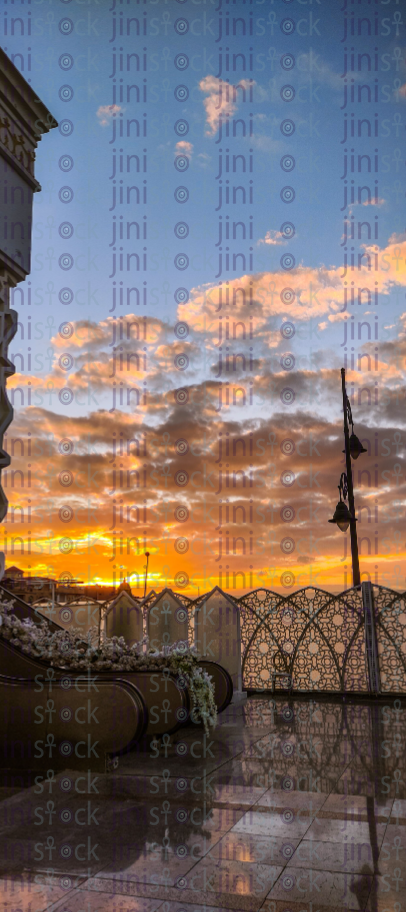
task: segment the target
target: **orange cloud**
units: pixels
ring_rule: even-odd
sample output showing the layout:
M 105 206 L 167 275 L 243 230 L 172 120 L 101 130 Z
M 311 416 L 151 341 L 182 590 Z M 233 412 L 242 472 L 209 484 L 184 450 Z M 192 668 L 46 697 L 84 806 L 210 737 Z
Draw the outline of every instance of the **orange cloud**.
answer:
M 330 322 L 343 321 L 345 312 L 344 282 L 348 281 L 350 270 L 345 271 L 343 267 L 308 267 L 301 264 L 288 273 L 279 271 L 243 275 L 228 282 L 228 303 L 224 287 L 214 283 L 196 287 L 191 290 L 188 303 L 177 306 L 179 319 L 184 320 L 197 332 L 204 332 L 207 342 L 213 341 L 218 332 L 219 315 L 232 317 L 235 324 L 239 321 L 248 325 L 250 319 L 256 332 L 265 327 L 270 316 L 282 315 L 295 321 L 321 320 L 326 317 Z M 366 244 L 360 260 L 360 269 L 356 271 L 364 288 L 369 288 L 372 298 L 376 291 L 379 295 L 389 295 L 393 285 L 406 285 L 406 242 L 403 235 L 390 238 L 388 244 L 380 250 Z

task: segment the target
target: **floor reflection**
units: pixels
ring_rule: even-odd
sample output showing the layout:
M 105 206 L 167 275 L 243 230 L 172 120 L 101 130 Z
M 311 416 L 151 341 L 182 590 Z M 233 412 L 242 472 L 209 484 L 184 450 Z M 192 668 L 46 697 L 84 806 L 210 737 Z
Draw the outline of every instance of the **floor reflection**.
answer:
M 106 776 L 69 772 L 33 784 L 20 780 L 18 769 L 4 773 L 0 788 L 0 883 L 3 909 L 24 912 L 95 912 L 99 910 L 193 912 L 201 907 L 233 910 L 311 912 L 310 902 L 318 909 L 385 910 L 406 902 L 405 865 L 406 805 L 406 711 L 400 701 L 363 701 L 335 699 L 295 699 L 277 695 L 271 699 L 255 696 L 221 714 L 218 727 L 208 739 L 200 726 L 189 726 L 152 744 L 146 741 L 120 760 L 119 770 Z

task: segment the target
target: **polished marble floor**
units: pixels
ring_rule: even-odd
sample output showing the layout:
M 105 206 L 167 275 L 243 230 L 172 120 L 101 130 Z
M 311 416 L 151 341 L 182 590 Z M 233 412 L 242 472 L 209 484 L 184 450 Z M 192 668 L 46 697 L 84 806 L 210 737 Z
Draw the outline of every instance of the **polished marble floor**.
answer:
M 406 700 L 352 701 L 279 697 L 256 696 L 228 708 L 209 739 L 199 726 L 188 727 L 153 744 L 146 742 L 121 759 L 117 772 L 107 775 L 72 772 L 40 776 L 36 783 L 16 769 L 0 772 L 0 908 L 6 912 L 213 912 L 220 909 L 275 912 L 333 912 L 337 910 L 367 910 L 371 912 L 406 912 Z

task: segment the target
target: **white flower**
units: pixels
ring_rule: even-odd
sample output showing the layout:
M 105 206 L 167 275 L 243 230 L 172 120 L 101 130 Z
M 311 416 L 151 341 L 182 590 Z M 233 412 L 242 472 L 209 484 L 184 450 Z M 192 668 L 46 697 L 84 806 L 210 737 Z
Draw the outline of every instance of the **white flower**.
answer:
M 100 638 L 97 626 L 91 627 L 85 635 L 79 627 L 52 632 L 45 617 L 38 626 L 30 618 L 20 621 L 12 612 L 14 601 L 4 602 L 0 600 L 0 636 L 8 640 L 18 649 L 47 661 L 54 667 L 66 668 L 134 671 L 138 669 L 153 670 L 159 669 L 172 671 L 184 677 L 188 684 L 196 719 L 203 722 L 207 734 L 209 734 L 209 725 L 215 727 L 217 719 L 217 713 L 211 676 L 198 667 L 199 654 L 194 646 L 190 648 L 186 640 L 158 649 L 150 647 L 148 636 L 129 647 L 123 637 L 108 637 L 104 635 Z

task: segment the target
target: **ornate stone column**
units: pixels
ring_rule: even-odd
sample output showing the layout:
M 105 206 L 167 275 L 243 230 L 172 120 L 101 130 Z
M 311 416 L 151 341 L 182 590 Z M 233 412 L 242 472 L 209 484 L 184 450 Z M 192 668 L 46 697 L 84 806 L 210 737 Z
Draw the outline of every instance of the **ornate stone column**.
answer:
M 30 272 L 31 237 L 33 194 L 42 190 L 34 175 L 35 150 L 43 134 L 57 126 L 57 122 L 1 48 L 0 49 L 0 522 L 6 514 L 8 502 L 1 484 L 1 469 L 10 464 L 10 458 L 3 448 L 3 436 L 13 417 L 13 409 L 8 399 L 6 389 L 7 378 L 14 373 L 14 367 L 8 358 L 8 346 L 17 329 L 17 312 L 10 309 L 10 289 L 25 279 Z M 4 554 L 0 551 L 0 580 L 4 571 Z

